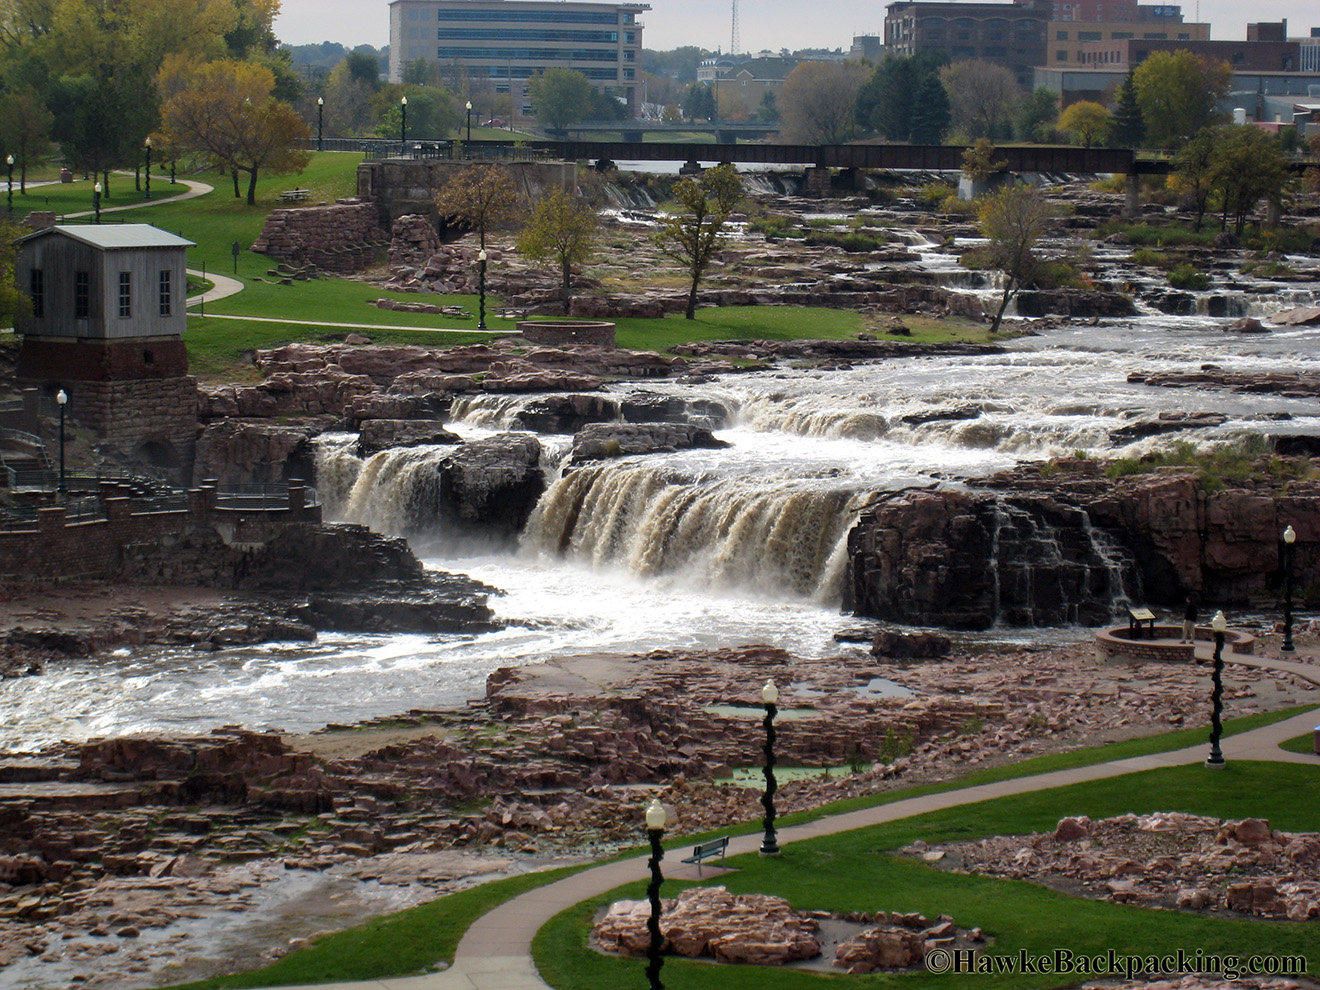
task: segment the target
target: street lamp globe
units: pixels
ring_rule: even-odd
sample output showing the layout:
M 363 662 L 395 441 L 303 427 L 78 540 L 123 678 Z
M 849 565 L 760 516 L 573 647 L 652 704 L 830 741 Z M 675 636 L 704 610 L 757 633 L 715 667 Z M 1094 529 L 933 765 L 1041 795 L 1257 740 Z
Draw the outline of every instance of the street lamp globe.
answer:
M 1219 633 L 1225 633 L 1227 626 L 1226 618 L 1222 610 L 1218 610 L 1213 617 L 1211 625 L 1214 632 Z
M 68 394 L 61 388 L 57 393 L 55 398 L 58 405 L 65 406 L 68 401 Z
M 664 829 L 667 821 L 667 815 L 658 798 L 653 798 L 645 811 L 645 819 L 648 830 L 656 831 Z
M 779 692 L 777 687 L 774 682 L 768 680 L 762 690 L 761 694 L 763 703 L 769 705 L 777 704 L 779 697 Z
M 1288 525 L 1283 534 L 1283 539 L 1286 544 L 1291 545 L 1295 543 L 1296 539 L 1296 533 L 1292 526 Z

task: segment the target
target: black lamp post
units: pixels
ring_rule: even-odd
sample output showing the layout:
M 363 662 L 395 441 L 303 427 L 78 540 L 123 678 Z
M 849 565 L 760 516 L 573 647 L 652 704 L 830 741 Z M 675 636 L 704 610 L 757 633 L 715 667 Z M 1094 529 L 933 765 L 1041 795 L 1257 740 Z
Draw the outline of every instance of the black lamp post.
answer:
M 400 101 L 401 113 L 401 127 L 400 134 L 401 145 L 406 145 L 406 118 L 408 101 L 406 96 L 402 96 Z M 403 154 L 403 150 L 401 146 L 401 156 Z
M 144 140 L 145 160 L 145 180 L 144 197 L 147 201 L 151 199 L 151 152 L 152 144 L 151 139 L 148 135 Z
M 7 171 L 8 169 L 7 207 L 8 213 L 12 216 L 13 210 L 13 172 L 15 160 L 12 154 L 6 156 Z
M 482 330 L 487 329 L 485 321 L 485 283 L 487 259 L 487 254 L 483 247 L 478 254 L 478 284 L 479 306 L 479 320 L 477 329 Z
M 101 221 L 101 212 L 100 205 L 101 201 L 102 185 L 98 180 L 93 187 L 93 204 L 95 216 L 95 221 L 98 225 Z
M 1213 618 L 1212 623 L 1215 645 L 1213 657 L 1212 682 L 1212 712 L 1210 742 L 1211 750 L 1205 762 L 1207 767 L 1213 769 L 1222 769 L 1226 764 L 1219 745 L 1219 741 L 1222 734 L 1221 722 L 1223 685 L 1222 680 L 1223 663 L 1222 654 L 1225 638 L 1226 620 L 1222 610 L 1218 610 Z
M 765 788 L 762 799 L 762 803 L 765 810 L 764 821 L 764 838 L 759 850 L 760 854 L 764 856 L 778 855 L 780 851 L 777 842 L 777 834 L 774 827 L 775 811 L 773 799 L 777 786 L 773 771 L 775 731 L 773 721 L 777 712 L 776 704 L 780 695 L 773 681 L 767 681 L 761 693 L 766 712 L 763 724 L 766 734 L 766 739 L 763 749 L 765 757 Z
M 1296 533 L 1290 524 L 1282 534 L 1284 545 L 1285 588 L 1284 607 L 1284 640 L 1280 649 L 1284 652 L 1294 652 L 1295 648 L 1292 636 L 1293 614 L 1292 616 L 1293 566 L 1294 545 L 1296 538 Z
M 68 401 L 68 394 L 61 388 L 57 393 L 55 398 L 59 409 L 59 477 L 57 491 L 62 497 L 66 489 L 65 480 L 65 414 Z
M 317 144 L 317 152 L 323 151 L 323 117 L 324 101 L 323 97 L 318 97 L 317 103 L 318 113 Z
M 663 851 L 660 845 L 666 822 L 666 814 L 657 797 L 646 809 L 645 820 L 651 847 L 651 856 L 648 862 L 650 877 L 647 894 L 650 907 L 647 926 L 649 936 L 646 973 L 650 990 L 665 990 L 659 976 L 662 965 L 663 937 L 660 928 L 661 905 L 659 891 L 663 878 L 660 867 Z
M 171 185 L 176 184 L 176 163 L 174 159 L 171 159 L 170 168 L 170 181 Z
M 470 100 L 466 102 L 466 110 L 465 115 L 466 125 L 465 158 L 470 158 L 471 128 L 471 116 L 473 107 Z

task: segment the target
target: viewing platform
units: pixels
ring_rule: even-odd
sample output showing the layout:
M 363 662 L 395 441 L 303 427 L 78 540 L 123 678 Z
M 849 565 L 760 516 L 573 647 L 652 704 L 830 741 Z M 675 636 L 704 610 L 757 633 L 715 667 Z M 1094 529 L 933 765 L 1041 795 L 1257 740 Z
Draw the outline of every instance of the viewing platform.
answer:
M 1166 661 L 1190 663 L 1195 661 L 1197 647 L 1214 646 L 1214 633 L 1210 626 L 1196 626 L 1196 642 L 1189 644 L 1180 641 L 1182 632 L 1181 625 L 1154 625 L 1139 629 L 1139 635 L 1135 635 L 1130 627 L 1122 626 L 1101 630 L 1096 633 L 1096 658 L 1100 663 Z M 1248 633 L 1228 628 L 1224 634 L 1226 650 L 1235 655 L 1248 656 L 1255 653 L 1256 638 Z

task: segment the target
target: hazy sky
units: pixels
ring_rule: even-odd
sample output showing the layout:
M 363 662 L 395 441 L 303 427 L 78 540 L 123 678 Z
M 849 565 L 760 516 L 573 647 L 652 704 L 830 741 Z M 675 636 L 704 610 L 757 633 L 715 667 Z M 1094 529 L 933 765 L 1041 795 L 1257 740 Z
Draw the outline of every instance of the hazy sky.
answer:
M 808 48 L 847 48 L 855 34 L 882 34 L 885 0 L 738 0 L 740 48 L 746 51 Z M 335 41 L 349 48 L 365 43 L 380 48 L 388 43 L 388 0 L 282 0 L 282 12 L 274 24 L 279 39 L 291 45 Z M 651 0 L 651 10 L 643 15 L 643 46 L 661 51 L 688 44 L 727 51 L 731 42 L 732 0 Z M 1290 37 L 1309 36 L 1311 26 L 1320 27 L 1320 12 L 1311 0 L 1255 0 L 1247 5 L 1235 0 L 1190 0 L 1182 3 L 1184 19 L 1210 21 L 1213 39 L 1245 39 L 1246 23 L 1288 19 Z

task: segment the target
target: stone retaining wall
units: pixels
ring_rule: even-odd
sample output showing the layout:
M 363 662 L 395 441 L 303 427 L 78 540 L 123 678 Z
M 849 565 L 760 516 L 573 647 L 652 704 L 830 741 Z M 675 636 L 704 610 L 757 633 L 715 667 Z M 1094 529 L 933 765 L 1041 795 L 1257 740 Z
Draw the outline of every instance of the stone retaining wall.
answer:
M 388 237 L 377 223 L 377 204 L 349 199 L 330 205 L 274 210 L 269 214 L 262 232 L 249 250 L 295 265 L 312 264 L 325 271 L 341 274 L 352 274 L 363 270 L 372 264 L 380 247 L 388 242 Z
M 610 322 L 586 321 L 519 321 L 516 326 L 520 334 L 529 342 L 554 346 L 591 345 L 614 347 L 616 323 Z
M 1153 639 L 1133 639 L 1128 637 L 1126 627 L 1099 631 L 1096 636 L 1096 658 L 1102 663 L 1129 661 L 1159 661 L 1192 662 L 1195 658 L 1195 645 L 1179 643 L 1175 638 L 1181 636 L 1181 626 L 1155 626 Z M 1237 655 L 1253 655 L 1256 639 L 1248 633 L 1228 629 L 1225 633 L 1225 644 L 1230 653 Z M 1203 626 L 1196 629 L 1196 640 L 1214 643 L 1214 634 L 1212 628 Z
M 101 490 L 107 518 L 84 521 L 68 521 L 64 506 L 56 505 L 38 509 L 37 518 L 30 528 L 0 532 L 0 580 L 40 582 L 76 578 L 111 578 L 121 572 L 127 548 L 176 540 L 193 529 L 208 528 L 218 531 L 229 545 L 259 546 L 292 524 L 319 523 L 321 516 L 320 506 L 305 506 L 305 486 L 290 483 L 288 508 L 267 510 L 217 508 L 215 485 L 205 485 L 189 492 L 188 509 L 156 511 L 126 496 L 115 482 L 103 482 Z

